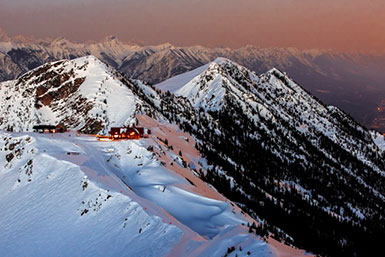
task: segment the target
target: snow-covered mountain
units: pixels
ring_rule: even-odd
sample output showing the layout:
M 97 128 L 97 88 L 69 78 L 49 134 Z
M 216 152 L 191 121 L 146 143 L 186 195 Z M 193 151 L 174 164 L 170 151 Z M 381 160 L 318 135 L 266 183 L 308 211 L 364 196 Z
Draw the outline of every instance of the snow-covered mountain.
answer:
M 10 38 L 3 31 L 0 46 L 0 81 L 14 79 L 24 73 L 45 63 L 63 59 L 72 59 L 92 54 L 130 77 L 151 83 L 157 83 L 174 76 L 194 69 L 210 62 L 219 57 L 226 57 L 258 73 L 263 73 L 275 67 L 287 72 L 309 91 L 326 103 L 337 106 L 350 114 L 362 124 L 370 128 L 385 130 L 384 124 L 375 120 L 381 120 L 382 116 L 377 109 L 383 100 L 385 75 L 383 71 L 385 67 L 385 55 L 380 55 L 339 53 L 329 50 L 300 50 L 293 48 L 261 48 L 253 46 L 248 46 L 237 49 L 221 48 L 210 48 L 199 46 L 177 47 L 167 43 L 156 46 L 143 46 L 133 43 L 125 43 L 113 36 L 106 37 L 102 42 L 74 43 L 63 38 L 54 39 L 36 40 L 27 39 L 20 36 Z
M 329 50 L 307 50 L 303 51 L 293 48 L 260 48 L 252 46 L 248 46 L 233 50 L 229 48 L 209 48 L 201 46 L 177 47 L 169 43 L 153 46 L 143 46 L 133 43 L 128 44 L 121 42 L 116 36 L 109 36 L 100 42 L 74 43 L 64 38 L 37 40 L 32 40 L 16 38 L 9 38 L 4 32 L 0 44 L 0 52 L 9 56 L 12 60 L 26 71 L 53 60 L 71 59 L 91 54 L 130 76 L 151 83 L 156 83 L 184 72 L 192 70 L 221 56 L 234 60 L 257 72 L 264 72 L 274 67 L 289 70 L 297 75 L 296 69 L 304 74 L 309 72 L 338 79 L 342 71 L 333 71 L 335 66 L 340 65 L 344 62 L 358 62 L 357 56 L 337 53 Z M 349 72 L 355 73 L 360 70 L 356 67 Z
M 1 27 L 0 29 L 0 41 L 4 41 L 5 42 L 10 40 L 10 39 L 6 33 Z
M 15 80 L 0 84 L 0 125 L 2 129 L 20 131 L 16 133 L 3 132 L 2 149 L 5 153 L 1 164 L 6 168 L 2 174 L 7 186 L 0 200 L 10 206 L 14 188 L 20 188 L 20 195 L 30 188 L 36 191 L 54 169 L 35 166 L 33 159 L 47 158 L 78 170 L 78 179 L 87 176 L 87 183 L 116 193 L 131 192 L 127 196 L 141 206 L 154 206 L 154 215 L 184 231 L 179 243 L 163 247 L 164 255 L 178 256 L 187 249 L 192 249 L 192 256 L 247 256 L 246 245 L 258 256 L 267 254 L 271 249 L 295 256 L 303 253 L 278 245 L 272 238 L 318 254 L 334 256 L 364 256 L 377 250 L 384 235 L 385 185 L 385 140 L 381 134 L 367 130 L 338 108 L 324 105 L 277 68 L 260 75 L 225 58 L 219 58 L 212 62 L 153 86 L 126 77 L 94 57 L 89 56 L 69 61 L 54 62 L 37 68 Z M 133 142 L 97 142 L 93 137 L 70 134 L 47 136 L 26 132 L 36 123 L 63 123 L 71 129 L 91 133 L 106 133 L 109 127 L 138 123 L 153 130 L 151 138 Z M 27 143 L 18 148 L 9 142 L 29 137 L 34 150 L 27 153 Z M 75 203 L 67 208 L 80 210 L 71 220 L 88 216 L 93 201 L 86 212 Z M 3 224 L 12 239 L 12 231 L 20 231 L 23 224 L 7 222 Z M 76 185 L 68 185 L 67 191 L 84 192 L 81 181 Z M 267 237 L 268 244 L 249 234 L 245 230 Z M 75 199 L 88 203 L 81 192 Z M 169 235 L 174 238 L 181 234 L 177 229 Z M 247 228 L 254 220 L 258 225 Z M 204 183 L 201 179 L 214 186 L 216 190 Z M 146 237 L 147 243 L 157 238 Z M 195 242 L 205 239 L 201 246 Z M 101 221 L 110 217 L 101 215 Z M 18 156 L 25 152 L 27 157 Z M 17 203 L 14 208 L 22 208 Z
M 0 204 L 4 207 L 0 211 L 0 256 L 297 256 L 305 253 L 280 243 L 264 232 L 265 239 L 256 234 L 263 226 L 209 185 L 202 181 L 198 173 L 207 173 L 208 163 L 195 148 L 195 139 L 168 122 L 167 112 L 163 113 L 157 109 L 165 104 L 156 90 L 139 82 L 127 79 L 91 55 L 70 61 L 65 60 L 46 64 L 31 71 L 14 81 L 1 83 L 0 155 Z M 152 137 L 135 141 L 106 142 L 97 140 L 93 135 L 78 134 L 75 129 L 88 133 L 106 133 L 109 126 L 123 126 L 134 122 L 151 129 Z M 60 134 L 41 134 L 29 132 L 34 124 L 51 124 L 62 123 L 74 132 Z
M 244 256 L 279 256 L 290 249 L 275 241 L 268 245 L 254 233 L 250 233 L 247 224 L 253 220 L 243 215 L 237 207 L 193 175 L 192 171 L 183 167 L 176 159 L 182 159 L 158 141 L 149 140 L 118 142 L 98 142 L 94 137 L 72 134 L 40 135 L 29 133 L 9 133 L 1 132 L 0 146 L 4 154 L 0 160 L 2 169 L 0 187 L 1 197 L 0 226 L 2 233 L 0 240 L 0 256 L 222 256 L 234 248 L 233 255 Z M 168 168 L 173 161 L 176 168 Z M 174 139 L 174 147 L 179 147 Z M 151 145 L 153 152 L 148 150 Z
M 89 133 L 106 133 L 111 126 L 129 125 L 135 123 L 135 114 L 144 105 L 132 92 L 127 85 L 120 81 L 121 75 L 93 56 L 88 56 L 69 61 L 60 61 L 46 64 L 27 73 L 16 80 L 2 83 L 0 87 L 1 104 L 0 109 L 1 117 L 0 128 L 15 131 L 32 131 L 32 127 L 36 124 L 60 124 Z
M 93 55 L 116 68 L 120 66 L 125 59 L 130 59 L 142 54 L 146 56 L 173 46 L 166 44 L 155 46 L 148 46 L 144 47 L 136 44 L 128 44 L 121 42 L 116 36 L 109 36 L 100 42 L 78 43 L 74 43 L 64 38 L 49 39 L 41 40 L 32 40 L 16 38 L 7 38 L 7 40 L 0 40 L 0 52 L 8 57 L 24 72 L 26 72 L 43 64 L 57 60 L 68 59 L 73 59 L 89 55 Z M 16 78 L 20 74 L 15 71 L 5 76 L 0 77 L 1 80 L 12 79 Z
M 365 255 L 368 247 L 371 251 L 379 246 L 379 239 L 384 237 L 385 183 L 385 139 L 381 134 L 368 131 L 339 109 L 333 106 L 325 106 L 278 69 L 273 69 L 264 74 L 259 75 L 227 59 L 219 58 L 213 62 L 190 72 L 174 77 L 155 86 L 161 90 L 170 92 L 181 98 L 188 99 L 193 111 L 185 115 L 186 111 L 171 116 L 176 122 L 180 122 L 182 128 L 196 136 L 200 152 L 211 162 L 212 166 L 203 177 L 231 199 L 239 203 L 252 214 L 264 220 L 269 224 L 278 227 L 293 237 L 298 246 L 327 255 Z
M 238 49 L 216 48 L 208 48 L 197 46 L 191 47 L 176 47 L 163 50 L 134 60 L 127 59 L 117 68 L 122 72 L 139 79 L 153 83 L 157 83 L 174 76 L 197 68 L 214 60 L 218 57 L 226 57 L 258 73 L 264 73 L 274 67 L 285 71 L 311 93 L 326 103 L 334 105 L 349 113 L 362 124 L 369 128 L 375 128 L 385 132 L 385 127 L 380 123 L 373 122 L 375 117 L 380 118 L 377 108 L 379 107 L 385 93 L 383 86 L 385 79 L 383 71 L 385 67 L 385 55 L 380 56 L 338 53 L 328 50 L 300 50 L 292 48 L 261 48 L 249 46 Z

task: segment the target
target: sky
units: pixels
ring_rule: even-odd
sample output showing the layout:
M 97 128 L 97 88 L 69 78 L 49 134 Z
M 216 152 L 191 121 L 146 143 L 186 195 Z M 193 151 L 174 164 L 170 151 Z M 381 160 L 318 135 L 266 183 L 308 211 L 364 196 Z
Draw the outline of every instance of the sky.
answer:
M 385 0 L 379 0 L 188 0 L 0 0 L 0 27 L 12 36 L 20 34 L 37 37 L 65 37 L 73 41 L 80 42 L 91 40 L 100 40 L 109 35 L 115 35 L 123 41 L 131 41 L 152 44 L 168 42 L 178 46 L 201 45 L 212 47 L 222 46 L 236 48 L 248 45 L 267 47 L 324 48 L 347 51 L 385 52 Z

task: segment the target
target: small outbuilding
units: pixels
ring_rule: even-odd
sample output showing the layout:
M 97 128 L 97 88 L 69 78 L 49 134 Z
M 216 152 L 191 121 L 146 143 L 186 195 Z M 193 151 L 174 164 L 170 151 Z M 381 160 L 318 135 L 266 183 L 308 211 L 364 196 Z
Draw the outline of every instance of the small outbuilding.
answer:
M 35 132 L 44 133 L 63 133 L 67 131 L 66 127 L 64 125 L 60 124 L 56 125 L 58 126 L 50 125 L 37 125 L 33 126 L 34 133 Z

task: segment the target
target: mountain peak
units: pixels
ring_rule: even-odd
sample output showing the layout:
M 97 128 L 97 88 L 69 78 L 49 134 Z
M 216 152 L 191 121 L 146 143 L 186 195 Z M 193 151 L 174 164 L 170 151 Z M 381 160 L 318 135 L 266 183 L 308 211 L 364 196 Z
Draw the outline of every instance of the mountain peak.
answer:
M 170 49 L 174 49 L 175 47 L 174 45 L 168 42 L 164 43 L 158 45 L 145 47 L 146 48 L 150 48 L 158 52 L 159 51 L 167 50 Z
M 250 70 L 236 62 L 233 61 L 227 58 L 221 57 L 217 57 L 212 63 L 211 61 L 211 65 L 216 65 L 220 66 L 223 70 L 223 72 L 234 72 L 237 70 L 241 71 L 241 70 L 249 72 L 251 72 Z
M 34 41 L 34 38 L 32 37 L 27 37 L 23 35 L 17 35 L 12 38 L 12 42 L 16 43 L 17 44 L 27 44 Z
M 119 74 L 94 56 L 91 55 L 71 60 L 63 60 L 46 64 L 27 73 L 18 79 L 2 87 L 0 91 L 0 101 L 7 97 L 9 101 L 1 101 L 5 106 L 0 106 L 0 110 L 7 110 L 8 124 L 16 131 L 30 131 L 35 124 L 55 124 L 62 123 L 69 128 L 80 130 L 90 133 L 106 133 L 111 125 L 120 126 L 131 124 L 140 101 L 133 94 L 127 85 L 119 80 Z M 18 107 L 27 111 L 23 114 L 17 114 Z M 127 107 L 124 111 L 119 110 L 123 102 Z M 36 101 L 19 101 L 18 99 L 29 98 Z M 24 92 L 22 97 L 19 92 Z
M 223 57 L 217 57 L 213 62 L 213 63 L 220 64 L 229 63 L 233 63 L 232 61 L 227 58 Z
M 278 68 L 274 67 L 270 69 L 267 73 L 274 75 L 282 76 L 286 76 L 285 73 L 281 72 Z
M 0 41 L 6 42 L 10 41 L 10 39 L 6 32 L 0 27 Z
M 215 63 L 219 65 L 223 65 L 224 64 L 237 66 L 242 67 L 244 67 L 235 62 L 234 61 L 224 57 L 218 57 L 211 63 Z
M 155 86 L 164 91 L 169 91 L 175 93 L 181 89 L 184 85 L 198 83 L 198 81 L 204 77 L 209 80 L 213 79 L 215 76 L 219 75 L 223 77 L 228 77 L 225 73 L 231 70 L 234 72 L 238 70 L 243 70 L 248 71 L 247 69 L 233 61 L 229 59 L 222 57 L 218 57 L 213 61 L 206 64 L 191 71 L 176 76 L 160 83 Z
M 76 62 L 85 62 L 83 63 L 88 62 L 97 63 L 103 65 L 105 65 L 102 61 L 93 55 L 88 55 L 86 56 L 80 57 L 73 60 L 71 61 Z
M 159 47 L 168 48 L 174 47 L 174 45 L 169 42 L 166 42 L 158 45 Z
M 239 95 L 240 98 L 243 98 L 243 94 L 247 93 L 247 89 L 243 88 L 252 83 L 257 83 L 259 80 L 255 74 L 242 66 L 226 58 L 218 57 L 213 61 L 192 71 L 170 79 L 157 85 L 157 87 L 164 90 L 168 90 L 176 94 L 187 98 L 195 108 L 202 108 L 205 110 L 216 111 L 222 108 L 225 104 L 226 100 L 225 96 L 229 94 L 232 96 Z
M 110 45 L 116 45 L 121 44 L 121 42 L 117 36 L 113 35 L 108 35 L 110 36 L 105 37 L 103 41 L 102 42 L 102 43 L 106 43 Z
M 107 41 L 115 41 L 119 40 L 117 36 L 113 35 L 108 35 L 110 36 L 106 36 L 104 40 Z
M 59 37 L 55 39 L 51 42 L 51 45 L 61 47 L 67 46 L 71 44 L 72 44 L 69 40 L 63 37 Z

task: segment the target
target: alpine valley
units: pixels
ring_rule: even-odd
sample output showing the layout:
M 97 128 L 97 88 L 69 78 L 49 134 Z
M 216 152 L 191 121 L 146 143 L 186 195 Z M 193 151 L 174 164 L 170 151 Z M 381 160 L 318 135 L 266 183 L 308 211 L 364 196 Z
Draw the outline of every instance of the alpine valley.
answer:
M 54 59 L 64 57 L 72 60 L 48 62 L 21 75 L 27 68 L 8 62 L 9 71 L 18 66 L 20 74 L 7 77 L 16 79 L 0 83 L 0 203 L 0 256 L 300 256 L 312 254 L 326 256 L 372 256 L 380 249 L 385 233 L 385 140 L 383 134 L 365 129 L 337 107 L 324 105 L 276 67 L 260 75 L 226 58 L 219 58 L 166 80 L 153 78 L 153 82 L 164 81 L 154 85 L 131 78 L 139 76 L 116 70 L 113 58 L 107 62 L 105 53 L 103 62 L 93 55 L 82 57 L 57 55 Z M 151 130 L 149 137 L 136 140 L 98 141 L 96 135 L 106 135 L 111 128 L 135 125 Z M 35 124 L 61 124 L 71 131 L 64 133 L 33 133 Z M 152 53 L 173 47 L 164 45 L 143 49 L 143 54 Z M 10 48 L 3 60 L 8 60 Z M 86 50 L 78 55 L 89 54 Z M 37 53 L 46 54 L 36 48 Z

